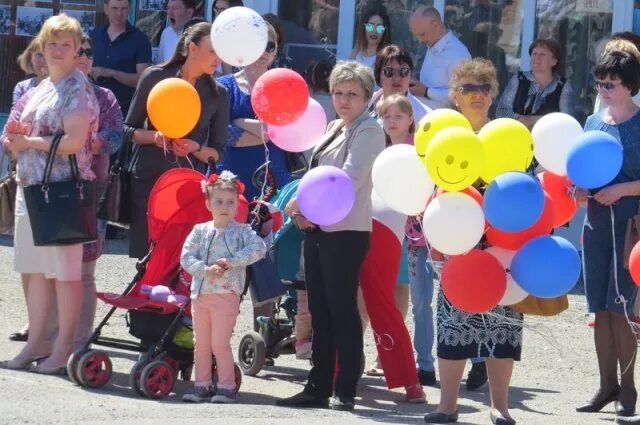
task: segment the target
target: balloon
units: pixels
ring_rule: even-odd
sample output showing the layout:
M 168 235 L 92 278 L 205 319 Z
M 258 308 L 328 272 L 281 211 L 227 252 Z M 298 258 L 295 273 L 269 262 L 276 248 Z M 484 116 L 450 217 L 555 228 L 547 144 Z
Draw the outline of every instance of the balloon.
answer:
M 640 286 L 640 243 L 636 243 L 632 250 L 630 254 L 629 261 L 629 271 L 634 282 L 638 286 Z
M 526 298 L 528 295 L 523 289 L 519 287 L 509 272 L 513 258 L 517 252 L 515 251 L 493 246 L 484 250 L 496 258 L 505 269 L 507 277 L 506 290 L 504 295 L 497 305 L 509 306 L 518 303 Z
M 534 153 L 536 158 L 542 167 L 551 172 L 560 176 L 567 175 L 566 165 L 568 154 L 578 137 L 584 133 L 583 128 L 577 120 L 568 114 L 558 112 L 554 112 L 543 116 L 536 122 L 531 132 L 534 142 Z
M 440 195 L 430 202 L 425 211 L 423 219 L 423 231 L 428 242 L 438 251 L 446 255 L 460 255 L 474 248 L 480 241 L 484 232 L 485 221 L 482 209 L 474 199 L 468 195 L 455 192 L 451 192 Z
M 527 127 L 518 121 L 508 118 L 500 118 L 490 122 L 483 127 L 478 134 L 478 137 L 481 142 L 484 149 L 485 158 L 483 167 L 480 175 L 483 181 L 489 183 L 498 175 L 508 171 L 526 171 L 530 164 L 533 158 L 533 139 Z
M 605 132 L 604 131 L 588 131 L 577 138 L 569 152 L 567 160 L 567 174 L 571 181 L 578 187 L 586 189 L 593 189 L 602 187 L 608 184 L 617 176 L 621 169 L 623 158 L 623 149 L 621 144 L 612 136 Z
M 200 98 L 194 86 L 180 78 L 167 78 L 157 83 L 151 90 L 147 99 L 147 112 L 149 119 L 155 128 L 168 138 L 173 139 L 183 138 L 192 131 L 200 118 L 201 108 Z
M 283 126 L 292 123 L 301 117 L 307 108 L 309 101 L 309 91 L 306 82 L 297 72 L 284 68 L 276 68 L 268 71 L 258 78 L 251 93 L 251 104 L 258 118 L 268 124 Z
M 483 313 L 495 307 L 505 294 L 507 279 L 505 269 L 495 257 L 488 253 L 478 249 L 474 249 L 467 254 L 450 258 L 445 264 L 442 271 L 441 284 L 445 296 L 454 306 L 463 311 L 471 313 Z
M 462 193 L 471 196 L 482 208 L 483 202 L 483 196 L 474 186 L 470 186 L 458 192 L 458 193 Z M 432 197 L 429 198 L 429 202 L 434 198 L 448 192 L 441 188 L 438 188 Z M 485 231 L 488 227 L 488 224 L 485 218 Z
M 440 131 L 446 128 L 453 127 L 462 127 L 472 131 L 472 127 L 468 120 L 461 113 L 451 109 L 438 109 L 432 111 L 423 117 L 419 122 L 416 127 L 414 138 L 414 144 L 416 151 L 423 161 L 424 160 L 426 149 L 431 139 Z
M 168 298 L 172 293 L 169 287 L 162 285 L 158 285 L 153 287 L 152 287 L 149 298 L 154 301 L 166 302 Z
M 294 152 L 303 152 L 313 147 L 325 132 L 327 124 L 327 118 L 324 109 L 315 99 L 309 98 L 307 108 L 299 118 L 289 124 L 281 126 L 273 125 L 269 125 L 267 130 L 269 138 L 272 142 L 285 151 Z
M 516 254 L 512 262 L 511 273 L 518 285 L 529 294 L 542 298 L 554 298 L 568 293 L 575 285 L 580 277 L 581 263 L 579 255 L 576 249 L 570 242 L 563 238 L 555 236 L 540 236 L 533 239 L 523 246 Z
M 478 179 L 484 160 L 484 155 L 481 143 L 473 131 L 459 127 L 451 127 L 440 131 L 431 139 L 427 147 L 425 160 L 428 171 L 433 181 L 440 187 L 449 191 L 459 191 L 468 187 Z
M 534 225 L 539 219 L 543 212 L 545 199 L 543 190 L 538 181 L 530 175 L 520 172 L 507 172 L 496 177 L 485 192 L 483 206 L 486 217 L 490 225 L 505 232 L 520 232 Z
M 372 174 L 374 189 L 380 197 L 390 208 L 407 215 L 417 215 L 423 212 L 435 186 L 416 154 L 413 146 L 406 144 L 401 144 L 388 147 L 377 157 L 373 165 Z
M 210 35 L 213 47 L 218 57 L 225 63 L 238 67 L 248 66 L 256 61 L 264 54 L 268 40 L 268 28 L 266 22 L 258 13 L 247 7 L 231 7 L 219 14 L 213 22 Z
M 550 196 L 545 193 L 544 209 L 540 217 L 534 225 L 520 232 L 503 232 L 496 228 L 490 227 L 486 232 L 487 241 L 492 245 L 512 250 L 517 250 L 527 242 L 535 237 L 543 235 L 548 235 L 553 229 L 553 222 L 555 215 L 554 205 Z
M 355 190 L 351 178 L 342 170 L 333 166 L 318 166 L 305 174 L 298 187 L 297 200 L 301 213 L 312 223 L 320 225 L 332 225 L 344 219 L 350 213 L 355 201 Z
M 538 177 L 545 192 L 551 197 L 554 207 L 554 215 L 553 226 L 554 228 L 562 226 L 570 221 L 576 213 L 578 206 L 576 200 L 570 196 L 569 192 L 572 186 L 571 181 L 565 176 L 559 176 L 547 171 L 538 174 Z

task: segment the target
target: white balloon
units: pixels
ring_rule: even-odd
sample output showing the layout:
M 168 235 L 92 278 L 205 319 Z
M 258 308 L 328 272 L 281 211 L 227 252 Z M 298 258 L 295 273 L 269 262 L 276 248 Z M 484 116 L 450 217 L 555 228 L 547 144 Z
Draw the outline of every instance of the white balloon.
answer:
M 512 305 L 524 300 L 529 294 L 522 289 L 515 281 L 508 270 L 510 269 L 513 258 L 517 251 L 505 249 L 500 247 L 493 246 L 484 250 L 496 258 L 500 262 L 507 272 L 507 285 L 505 293 L 503 297 L 498 304 L 500 305 L 507 306 Z
M 372 178 L 375 191 L 390 208 L 407 215 L 417 215 L 423 212 L 427 202 L 434 190 L 435 186 L 426 169 L 419 159 L 413 146 L 406 144 L 401 144 L 388 147 L 377 157 L 373 165 Z
M 258 13 L 249 8 L 240 6 L 227 9 L 218 15 L 212 24 L 211 33 L 212 47 L 223 62 L 237 67 L 246 66 L 258 60 L 265 51 L 268 40 L 268 29 L 265 21 Z
M 485 218 L 481 206 L 469 195 L 459 192 L 449 192 L 438 196 L 429 203 L 424 214 L 423 223 L 423 231 L 428 242 L 437 250 L 446 255 L 458 255 L 463 254 L 474 248 L 480 241 L 484 232 L 485 224 Z
M 542 167 L 551 172 L 557 175 L 563 176 L 567 174 L 566 165 L 569 152 L 574 145 L 576 138 L 585 132 L 579 122 L 571 116 L 564 113 L 556 112 L 545 115 L 536 122 L 531 132 L 534 140 L 534 155 Z

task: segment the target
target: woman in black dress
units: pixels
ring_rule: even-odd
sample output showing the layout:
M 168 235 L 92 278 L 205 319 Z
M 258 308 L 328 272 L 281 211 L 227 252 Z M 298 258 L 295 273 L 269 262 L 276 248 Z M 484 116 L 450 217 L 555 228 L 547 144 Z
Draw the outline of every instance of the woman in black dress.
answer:
M 142 258 L 148 253 L 149 245 L 147 222 L 147 207 L 150 191 L 157 180 L 163 173 L 172 168 L 194 166 L 197 170 L 205 172 L 208 162 L 218 161 L 222 154 L 227 136 L 227 126 L 229 122 L 229 99 L 226 89 L 218 84 L 212 77 L 220 60 L 213 49 L 210 38 L 211 24 L 203 22 L 190 27 L 182 34 L 172 58 L 166 63 L 148 68 L 141 77 L 125 122 L 125 141 L 130 140 L 135 144 L 133 169 L 131 185 L 131 219 L 129 256 L 136 258 Z M 199 120 L 194 129 L 183 139 L 169 140 L 154 128 L 148 119 L 146 104 L 150 91 L 158 82 L 171 77 L 181 78 L 193 85 L 196 89 L 200 97 L 202 108 Z

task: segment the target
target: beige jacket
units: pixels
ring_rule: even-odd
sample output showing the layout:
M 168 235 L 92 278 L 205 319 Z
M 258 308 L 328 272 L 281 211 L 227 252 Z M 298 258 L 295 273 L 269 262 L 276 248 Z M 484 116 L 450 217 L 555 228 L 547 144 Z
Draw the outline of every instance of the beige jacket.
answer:
M 385 136 L 383 130 L 373 117 L 369 115 L 367 111 L 350 124 L 345 126 L 340 118 L 330 123 L 326 133 L 316 146 L 311 157 L 310 164 L 317 160 L 317 165 L 328 165 L 340 168 L 350 176 L 355 186 L 356 194 L 354 207 L 345 219 L 333 225 L 320 227 L 326 232 L 347 231 L 372 231 L 372 212 L 371 195 L 373 187 L 371 175 L 373 163 L 376 158 L 385 148 Z

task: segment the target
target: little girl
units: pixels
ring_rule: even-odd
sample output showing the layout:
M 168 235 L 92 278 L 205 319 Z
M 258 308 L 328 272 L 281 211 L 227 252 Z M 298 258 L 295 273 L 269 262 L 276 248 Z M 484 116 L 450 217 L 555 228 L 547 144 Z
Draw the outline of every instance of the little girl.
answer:
M 202 185 L 206 198 L 206 206 L 212 214 L 213 220 L 195 226 L 185 241 L 181 256 L 181 265 L 192 277 L 191 287 L 192 313 L 195 344 L 194 354 L 195 364 L 195 386 L 193 391 L 184 395 L 182 400 L 193 402 L 234 403 L 236 394 L 234 362 L 230 341 L 239 311 L 240 296 L 243 292 L 247 266 L 261 259 L 266 254 L 266 245 L 248 224 L 240 224 L 234 220 L 238 207 L 238 198 L 244 191 L 244 186 L 230 171 L 223 171 L 220 176 L 213 174 Z M 218 376 L 217 392 L 212 386 L 212 354 L 216 357 Z
M 385 98 L 379 110 L 379 115 L 387 140 L 387 146 L 405 143 L 413 145 L 413 135 L 415 126 L 413 116 L 413 109 L 410 101 L 406 96 L 399 94 L 395 94 Z
M 358 27 L 357 32 L 356 45 L 350 58 L 373 69 L 378 51 L 391 43 L 391 35 L 390 20 L 385 10 L 381 9 L 374 9 L 364 14 L 363 19 Z

